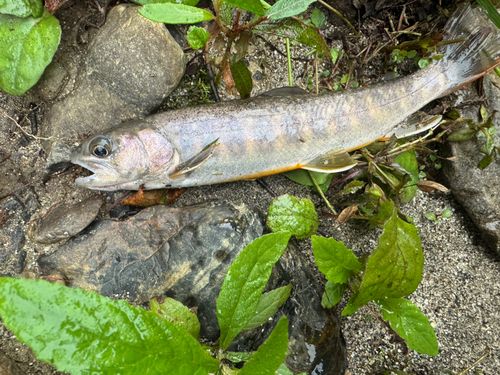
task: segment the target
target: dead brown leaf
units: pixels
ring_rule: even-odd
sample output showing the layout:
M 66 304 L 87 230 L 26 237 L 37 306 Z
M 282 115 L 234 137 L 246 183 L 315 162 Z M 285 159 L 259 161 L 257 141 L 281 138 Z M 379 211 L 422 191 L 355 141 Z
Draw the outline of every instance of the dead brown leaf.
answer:
M 355 215 L 358 210 L 358 206 L 354 205 L 346 208 L 341 212 L 338 218 L 338 220 L 340 224 L 344 224 L 345 223 Z
M 421 191 L 430 193 L 433 192 L 441 192 L 446 194 L 449 193 L 449 189 L 442 185 L 434 181 L 422 180 L 417 185 L 418 187 Z
M 51 13 L 54 13 L 61 5 L 67 1 L 68 0 L 45 0 L 45 6 L 47 10 Z
M 149 207 L 155 205 L 161 205 L 159 204 L 168 205 L 175 199 L 184 193 L 187 189 L 183 188 L 181 189 L 166 189 L 148 190 L 144 191 L 141 189 L 136 193 L 130 197 L 124 200 L 121 204 L 124 205 L 129 205 L 143 207 Z

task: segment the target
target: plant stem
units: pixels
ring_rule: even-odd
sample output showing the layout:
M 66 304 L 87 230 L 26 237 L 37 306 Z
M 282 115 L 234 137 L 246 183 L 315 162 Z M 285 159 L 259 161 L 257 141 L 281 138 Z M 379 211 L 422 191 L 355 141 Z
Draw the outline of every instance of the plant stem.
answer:
M 290 45 L 289 38 L 286 38 L 286 44 L 287 58 L 288 70 L 288 74 L 289 86 L 292 87 L 293 87 L 293 83 L 292 70 L 291 62 Z
M 359 38 L 359 34 L 355 27 L 350 23 L 344 15 L 334 8 L 322 0 L 318 0 L 318 2 L 333 12 L 343 20 L 353 31 L 357 38 L 358 36 Z
M 314 176 L 311 171 L 308 170 L 308 173 L 312 181 L 322 198 L 325 202 L 327 206 L 334 215 L 338 215 L 325 196 L 314 177 Z

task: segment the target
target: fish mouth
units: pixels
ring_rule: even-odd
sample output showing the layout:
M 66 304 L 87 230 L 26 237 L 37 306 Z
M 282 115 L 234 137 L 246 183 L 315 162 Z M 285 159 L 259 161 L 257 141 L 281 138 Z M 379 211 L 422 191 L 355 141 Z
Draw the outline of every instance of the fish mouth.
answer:
M 119 182 L 118 183 L 119 176 L 115 170 L 110 166 L 103 162 L 103 163 L 92 161 L 82 161 L 77 155 L 71 158 L 71 162 L 80 166 L 88 170 L 94 174 L 84 177 L 80 177 L 75 180 L 76 185 L 79 186 L 95 190 L 104 190 L 109 191 L 118 190 Z

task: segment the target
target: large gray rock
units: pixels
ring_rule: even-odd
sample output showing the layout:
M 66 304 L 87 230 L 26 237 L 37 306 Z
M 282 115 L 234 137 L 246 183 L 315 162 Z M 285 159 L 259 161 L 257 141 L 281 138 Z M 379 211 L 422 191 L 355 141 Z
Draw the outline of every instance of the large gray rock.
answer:
M 53 254 L 40 257 L 38 262 L 44 275 L 53 280 L 64 280 L 68 285 L 96 291 L 106 296 L 121 297 L 140 303 L 145 303 L 155 296 L 166 296 L 174 298 L 191 308 L 196 307 L 201 326 L 200 334 L 203 339 L 215 342 L 220 336 L 216 315 L 216 301 L 228 268 L 240 252 L 254 239 L 262 235 L 263 227 L 258 215 L 246 206 L 223 203 L 210 203 L 201 205 L 179 208 L 156 206 L 144 210 L 134 217 L 124 221 L 102 221 L 94 225 L 88 233 L 72 240 Z M 287 365 L 296 372 L 331 374 L 343 374 L 345 369 L 345 346 L 336 314 L 321 307 L 321 292 L 312 275 L 300 258 L 298 251 L 290 247 L 275 267 L 268 288 L 272 289 L 288 284 L 292 284 L 292 293 L 289 299 L 272 320 L 261 328 L 242 334 L 232 345 L 233 349 L 253 351 L 268 337 L 281 315 L 285 314 L 289 317 L 290 354 L 287 358 Z
M 500 158 L 498 158 L 483 171 L 476 167 L 484 155 L 478 151 L 486 138 L 473 138 L 468 141 L 459 143 L 455 142 L 449 142 L 447 150 L 450 156 L 456 156 L 456 161 L 445 163 L 443 170 L 447 183 L 455 196 L 484 235 L 484 239 L 492 249 L 500 253 Z M 493 73 L 484 78 L 484 88 L 491 110 L 500 111 L 500 79 Z M 473 107 L 462 111 L 462 117 L 469 118 L 479 121 L 478 115 L 479 111 L 478 107 Z M 494 122 L 497 132 L 495 139 L 495 144 L 500 146 L 500 116 L 496 116 Z
M 183 51 L 171 36 L 163 24 L 151 21 L 138 14 L 137 7 L 129 4 L 122 4 L 109 11 L 105 25 L 100 28 L 88 47 L 87 54 L 80 65 L 73 92 L 62 100 L 55 103 L 46 116 L 42 133 L 43 137 L 51 137 L 64 140 L 49 144 L 48 148 L 52 151 L 49 157 L 49 164 L 68 161 L 69 152 L 63 141 L 69 139 L 76 140 L 83 134 L 101 132 L 123 121 L 146 115 L 159 106 L 164 98 L 172 91 L 179 82 L 184 72 L 184 60 Z M 62 76 L 59 71 L 64 65 L 59 57 L 49 68 L 44 80 L 40 84 L 40 92 L 57 92 L 47 80 L 53 79 L 59 82 Z

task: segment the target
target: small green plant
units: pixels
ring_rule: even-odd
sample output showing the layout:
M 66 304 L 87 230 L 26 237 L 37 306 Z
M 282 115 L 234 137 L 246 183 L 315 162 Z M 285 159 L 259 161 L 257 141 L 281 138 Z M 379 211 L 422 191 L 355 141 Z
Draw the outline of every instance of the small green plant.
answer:
M 58 20 L 43 7 L 42 0 L 21 1 L 17 0 L 5 0 L 0 3 L 0 88 L 9 94 L 22 95 L 38 81 L 46 67 L 51 61 L 60 41 L 61 29 Z
M 437 214 L 433 212 L 428 212 L 423 215 L 427 218 L 427 219 L 436 223 L 438 222 L 440 218 L 447 218 L 451 217 L 452 213 L 450 210 L 446 209 L 439 213 Z

